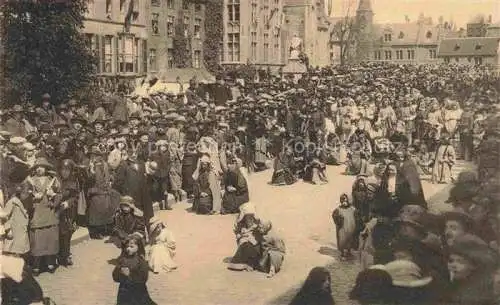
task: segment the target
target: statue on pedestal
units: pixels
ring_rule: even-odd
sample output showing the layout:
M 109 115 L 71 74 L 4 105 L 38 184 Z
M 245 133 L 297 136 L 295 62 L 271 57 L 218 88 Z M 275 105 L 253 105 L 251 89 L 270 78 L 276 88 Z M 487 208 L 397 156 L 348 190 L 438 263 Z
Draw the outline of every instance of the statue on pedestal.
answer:
M 290 55 L 289 59 L 298 60 L 299 58 L 299 56 L 302 51 L 302 39 L 297 36 L 299 35 L 295 34 L 293 38 L 291 39 L 290 44 Z

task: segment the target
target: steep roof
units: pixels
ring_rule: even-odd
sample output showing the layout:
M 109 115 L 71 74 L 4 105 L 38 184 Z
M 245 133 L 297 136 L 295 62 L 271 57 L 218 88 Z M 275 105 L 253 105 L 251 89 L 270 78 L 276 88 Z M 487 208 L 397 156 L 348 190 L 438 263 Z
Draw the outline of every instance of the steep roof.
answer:
M 358 11 L 372 11 L 371 1 L 369 0 L 360 0 L 358 8 Z
M 468 37 L 466 38 L 443 39 L 440 44 L 438 48 L 438 56 L 496 56 L 499 48 L 500 38 L 498 37 Z
M 378 24 L 373 27 L 375 38 L 382 41 L 385 33 L 392 33 L 392 40 L 386 44 L 393 45 L 429 44 L 437 44 L 439 40 L 446 36 L 449 31 L 438 25 L 423 24 L 415 23 L 391 23 L 387 24 Z

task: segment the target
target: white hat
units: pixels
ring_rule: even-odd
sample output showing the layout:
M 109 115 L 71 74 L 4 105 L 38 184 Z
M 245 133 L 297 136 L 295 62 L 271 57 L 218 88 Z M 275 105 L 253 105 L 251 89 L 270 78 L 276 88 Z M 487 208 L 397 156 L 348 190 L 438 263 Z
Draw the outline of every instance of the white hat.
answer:
M 245 215 L 256 215 L 256 208 L 254 204 L 250 202 L 248 202 L 243 204 L 239 207 L 240 213 L 239 213 L 237 221 L 239 222 L 243 219 Z
M 390 274 L 392 279 L 392 285 L 400 287 L 408 287 L 412 288 L 417 287 L 422 287 L 428 285 L 433 279 L 432 277 L 428 276 L 423 277 L 420 267 L 411 261 L 405 260 L 396 260 L 384 265 L 374 265 L 369 268 L 383 270 Z
M 27 140 L 25 138 L 16 136 L 11 138 L 10 139 L 10 143 L 13 144 L 22 144 L 26 143 Z

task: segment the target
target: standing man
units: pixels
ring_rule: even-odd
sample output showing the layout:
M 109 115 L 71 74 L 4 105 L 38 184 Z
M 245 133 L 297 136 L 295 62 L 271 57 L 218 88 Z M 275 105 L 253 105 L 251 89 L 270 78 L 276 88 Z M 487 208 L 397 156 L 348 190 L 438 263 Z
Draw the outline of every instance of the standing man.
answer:
M 224 82 L 224 81 L 220 75 L 219 74 L 216 78 L 216 83 L 213 88 L 213 96 L 212 96 L 217 106 L 224 106 L 228 100 L 232 100 L 232 94 L 230 89 Z

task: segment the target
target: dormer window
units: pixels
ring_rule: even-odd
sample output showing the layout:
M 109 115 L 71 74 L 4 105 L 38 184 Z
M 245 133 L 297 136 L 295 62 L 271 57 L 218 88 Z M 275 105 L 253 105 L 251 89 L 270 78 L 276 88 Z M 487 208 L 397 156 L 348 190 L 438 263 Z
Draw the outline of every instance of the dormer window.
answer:
M 477 44 L 475 47 L 475 50 L 479 50 L 483 47 L 482 46 L 481 44 Z
M 404 37 L 404 33 L 401 31 L 398 36 L 399 39 L 403 39 Z
M 426 38 L 429 39 L 433 38 L 432 37 L 432 32 L 430 31 L 429 30 L 426 34 Z
M 454 48 L 454 51 L 458 51 L 460 49 L 460 45 L 456 44 Z
M 392 36 L 389 32 L 388 34 L 384 34 L 384 40 L 385 42 L 389 42 L 392 41 Z

